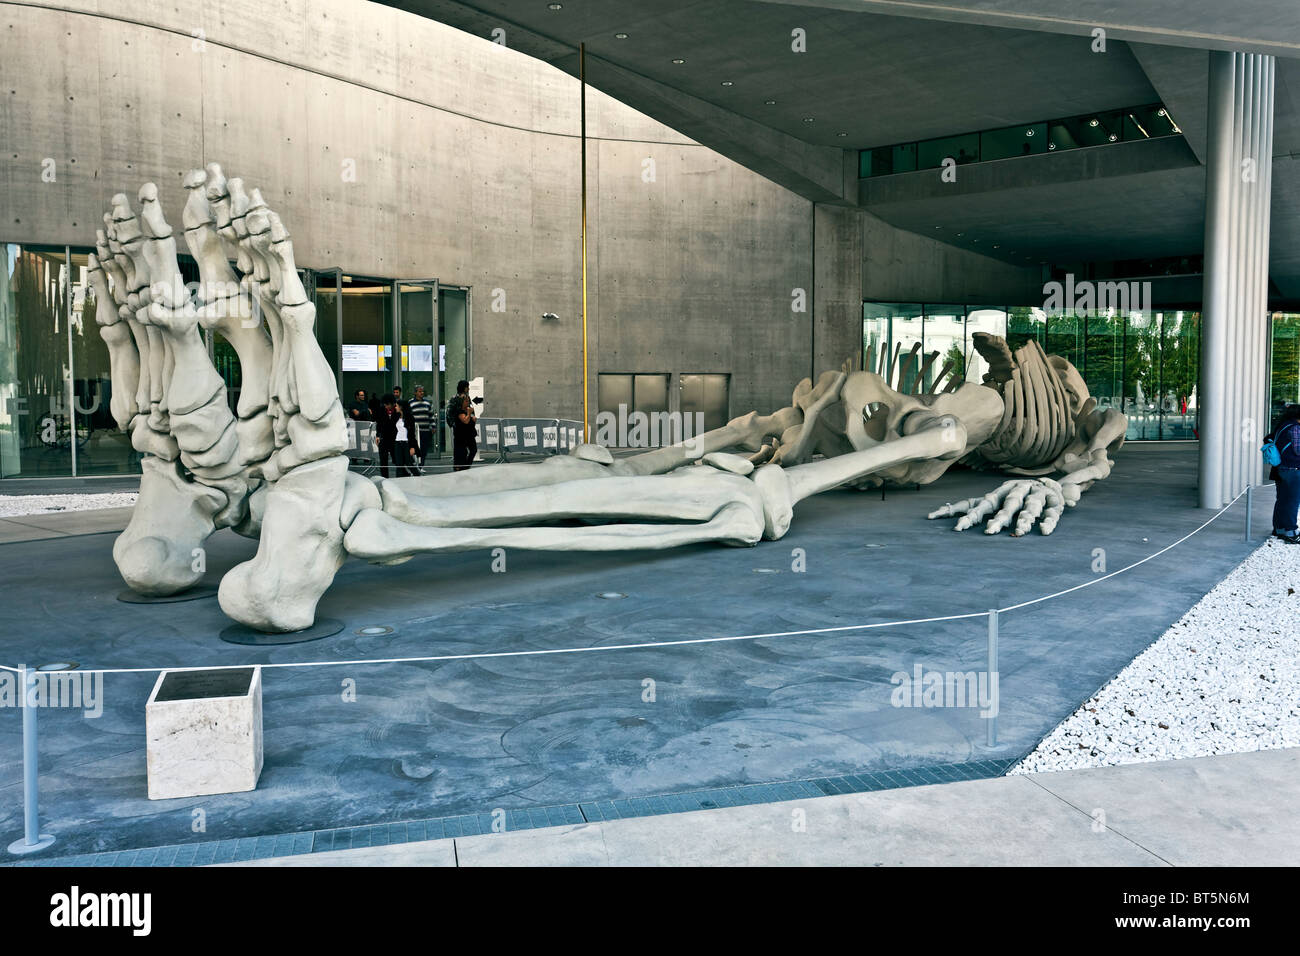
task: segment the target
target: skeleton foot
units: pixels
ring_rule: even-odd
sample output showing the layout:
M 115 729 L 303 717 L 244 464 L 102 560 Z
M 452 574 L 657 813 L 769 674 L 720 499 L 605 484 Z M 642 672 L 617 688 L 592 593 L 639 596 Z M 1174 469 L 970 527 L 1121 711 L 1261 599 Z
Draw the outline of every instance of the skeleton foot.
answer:
M 176 463 L 147 456 L 143 461 L 139 498 L 127 527 L 114 543 L 113 556 L 121 575 L 131 589 L 143 595 L 162 596 L 177 593 L 195 584 L 202 577 L 204 564 L 199 560 L 201 547 L 216 527 L 215 517 L 227 504 L 227 496 L 215 488 L 183 479 Z
M 340 521 L 348 463 L 346 457 L 338 456 L 303 464 L 282 477 L 267 492 L 258 551 L 254 558 L 230 570 L 221 581 L 218 597 L 221 608 L 230 617 L 254 629 L 269 632 L 286 632 L 304 629 L 313 624 L 316 605 L 344 560 L 343 531 Z
M 1052 534 L 1065 507 L 1074 505 L 1078 500 L 1078 487 L 1071 485 L 1063 485 L 1049 478 L 1009 480 L 982 498 L 971 498 L 955 503 L 950 503 L 930 513 L 927 518 L 933 519 L 961 515 L 954 529 L 960 532 L 987 520 L 985 534 L 997 534 L 1015 520 L 1012 536 L 1017 537 L 1028 533 L 1037 523 L 1043 535 Z

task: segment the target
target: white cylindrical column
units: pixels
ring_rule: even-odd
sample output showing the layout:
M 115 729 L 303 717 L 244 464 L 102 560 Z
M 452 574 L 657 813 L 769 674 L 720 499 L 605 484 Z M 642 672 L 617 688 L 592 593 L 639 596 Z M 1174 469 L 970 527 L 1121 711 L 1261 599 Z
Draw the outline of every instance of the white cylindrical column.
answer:
M 1262 480 L 1262 465 L 1258 450 L 1262 435 L 1268 430 L 1267 367 L 1269 324 L 1267 305 L 1275 58 L 1257 54 L 1211 52 L 1208 121 L 1204 279 L 1200 392 L 1200 504 L 1212 509 L 1226 504 L 1246 486 Z

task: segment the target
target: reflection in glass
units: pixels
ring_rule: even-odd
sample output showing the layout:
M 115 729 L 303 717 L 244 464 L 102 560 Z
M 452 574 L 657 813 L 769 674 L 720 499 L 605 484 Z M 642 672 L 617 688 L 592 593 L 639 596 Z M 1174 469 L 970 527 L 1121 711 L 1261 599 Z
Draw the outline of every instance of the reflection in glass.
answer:
M 445 356 L 445 368 L 441 375 L 443 408 L 455 392 L 457 381 L 470 378 L 468 367 L 469 320 L 468 315 L 468 293 L 462 289 L 441 288 L 439 294 L 439 331 L 438 340 Z M 494 414 L 502 414 L 506 410 L 498 409 Z
M 960 378 L 964 376 L 966 364 L 965 347 L 965 307 L 961 305 L 925 305 L 924 343 L 923 349 L 926 354 L 938 352 L 938 357 L 926 365 L 926 356 L 921 356 L 922 368 L 919 388 L 922 392 L 931 390 L 945 364 L 951 362 L 955 377 Z
M 1084 361 L 1081 368 L 1091 396 L 1096 399 L 1099 408 L 1121 408 L 1123 401 L 1124 352 L 1123 347 L 1126 320 L 1117 316 L 1092 312 L 1085 317 L 1086 336 Z
M 1132 440 L 1156 440 L 1160 438 L 1161 416 L 1166 409 L 1161 379 L 1161 342 L 1160 325 L 1163 313 L 1136 311 L 1128 315 L 1124 338 L 1123 389 L 1122 411 L 1128 418 L 1126 437 Z
M 392 306 L 391 283 L 385 280 L 343 276 L 341 281 L 342 313 L 341 373 L 343 394 L 351 398 L 357 389 L 365 389 L 368 397 L 383 396 L 394 382 L 392 350 Z
M 873 321 L 887 323 L 889 335 L 871 355 L 875 370 L 889 381 L 900 381 L 909 387 L 916 379 L 915 369 L 907 369 L 914 364 L 910 354 L 912 346 L 922 346 L 923 322 L 923 307 L 919 304 L 867 303 L 864 307 L 864 325 Z M 906 392 L 906 387 L 899 387 Z
M 109 407 L 113 391 L 108 350 L 101 336 L 96 318 L 99 309 L 114 310 L 115 304 L 98 302 L 88 277 L 88 252 L 72 252 L 71 257 L 72 274 L 71 323 L 74 416 L 77 434 L 76 474 L 81 475 L 110 475 L 139 473 L 140 456 L 131 445 L 129 435 L 119 430 Z
M 408 399 L 414 396 L 415 386 L 422 385 L 425 389 L 428 400 L 433 403 L 437 401 L 435 383 L 436 358 L 434 336 L 435 286 L 431 283 L 425 284 L 401 283 L 399 287 L 402 345 L 406 360 L 402 369 L 402 380 L 404 394 Z
M 1272 313 L 1272 323 L 1270 375 L 1270 423 L 1277 420 L 1287 405 L 1300 402 L 1300 313 Z
M 72 474 L 72 430 L 68 412 L 69 390 L 67 315 L 68 274 L 65 247 L 52 248 L 9 244 L 0 247 L 0 375 L 0 477 L 66 476 Z
M 1047 322 L 1045 351 L 1050 355 L 1058 355 L 1064 357 L 1082 372 L 1084 361 L 1084 349 L 1083 345 L 1085 321 L 1083 317 L 1074 315 L 1050 316 Z
M 1200 352 L 1200 313 L 1193 311 L 1168 311 L 1160 314 L 1161 356 L 1161 403 L 1162 409 L 1160 439 L 1193 439 L 1198 437 L 1198 406 L 1197 385 L 1199 378 Z
M 984 375 L 989 372 L 989 365 L 974 347 L 974 333 L 979 332 L 1006 338 L 1010 323 L 1010 314 L 1017 310 L 1006 311 L 994 308 L 972 308 L 967 315 L 965 325 L 964 351 L 965 357 L 964 379 L 969 382 L 982 383 Z

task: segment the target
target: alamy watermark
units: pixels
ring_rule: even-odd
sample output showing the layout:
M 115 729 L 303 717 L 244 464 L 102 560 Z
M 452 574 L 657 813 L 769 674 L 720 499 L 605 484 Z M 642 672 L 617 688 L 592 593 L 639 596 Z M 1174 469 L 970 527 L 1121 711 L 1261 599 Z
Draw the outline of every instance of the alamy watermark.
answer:
M 1048 317 L 1095 312 L 1114 312 L 1121 315 L 1137 312 L 1149 314 L 1151 310 L 1151 281 L 1127 282 L 1082 280 L 1077 282 L 1072 274 L 1066 273 L 1064 284 L 1055 280 L 1045 283 L 1042 288 L 1044 297 L 1043 310 Z
M 900 671 L 893 674 L 890 682 L 896 686 L 891 695 L 891 705 L 900 708 L 906 707 L 929 708 L 951 707 L 955 708 L 980 707 L 980 717 L 989 718 L 999 716 L 999 673 L 984 671 L 949 672 L 922 669 L 922 664 L 916 663 L 911 674 Z
M 699 436 L 704 432 L 704 413 L 630 411 L 625 404 L 620 404 L 617 413 L 602 411 L 596 415 L 596 444 L 624 448 L 643 448 L 682 444 L 694 458 L 700 454 Z
M 28 671 L 26 694 L 22 689 L 22 675 L 9 671 L 0 671 L 0 708 L 23 707 L 82 709 L 85 718 L 99 718 L 103 712 L 103 674 L 99 672 L 87 672 L 83 673 L 66 671 L 52 672 Z

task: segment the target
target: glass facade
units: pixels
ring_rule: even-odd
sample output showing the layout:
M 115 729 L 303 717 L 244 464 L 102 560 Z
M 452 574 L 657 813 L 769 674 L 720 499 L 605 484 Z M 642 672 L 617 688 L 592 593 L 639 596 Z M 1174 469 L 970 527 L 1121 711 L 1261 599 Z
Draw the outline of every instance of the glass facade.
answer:
M 140 473 L 140 456 L 117 426 L 109 409 L 112 390 L 108 352 L 95 317 L 99 307 L 88 274 L 89 248 L 0 243 L 0 478 L 99 476 Z M 357 386 L 379 394 L 401 381 L 410 395 L 416 383 L 425 385 L 431 399 L 448 398 L 458 379 L 469 377 L 469 289 L 439 287 L 434 280 L 405 282 L 344 276 L 338 269 L 303 273 L 317 310 L 317 338 L 348 402 Z M 225 382 L 231 409 L 237 406 L 241 381 L 237 354 L 221 336 L 207 332 L 209 355 Z M 184 282 L 197 281 L 197 266 L 183 253 L 177 257 Z M 394 360 L 394 337 L 400 337 L 400 358 Z
M 859 179 L 940 167 L 950 157 L 959 165 L 1005 159 L 1056 151 L 1176 135 L 1181 135 L 1181 131 L 1163 105 L 1159 103 L 944 137 L 910 143 L 859 150 Z
M 863 368 L 881 371 L 881 353 L 894 356 L 893 365 L 905 390 L 933 385 L 945 364 L 966 381 L 980 383 L 988 368 L 974 347 L 974 333 L 984 332 L 1005 337 L 1013 351 L 1034 340 L 1047 352 L 1067 358 L 1079 371 L 1101 408 L 1119 408 L 1129 419 L 1127 437 L 1131 440 L 1181 440 L 1197 438 L 1197 389 L 1200 355 L 1200 312 L 1179 310 L 1134 311 L 1125 315 L 1095 312 L 1050 316 L 1037 307 L 960 306 L 944 304 L 866 302 L 863 306 Z M 1300 314 L 1272 313 L 1271 400 L 1274 418 L 1287 403 L 1300 402 Z M 919 344 L 921 353 L 940 353 L 931 365 L 906 362 L 909 349 Z
M 94 319 L 98 304 L 88 284 L 86 251 L 74 252 L 65 247 L 0 244 L 0 478 L 119 474 L 138 471 L 138 458 L 125 435 L 118 432 L 109 410 L 111 391 L 107 350 Z

